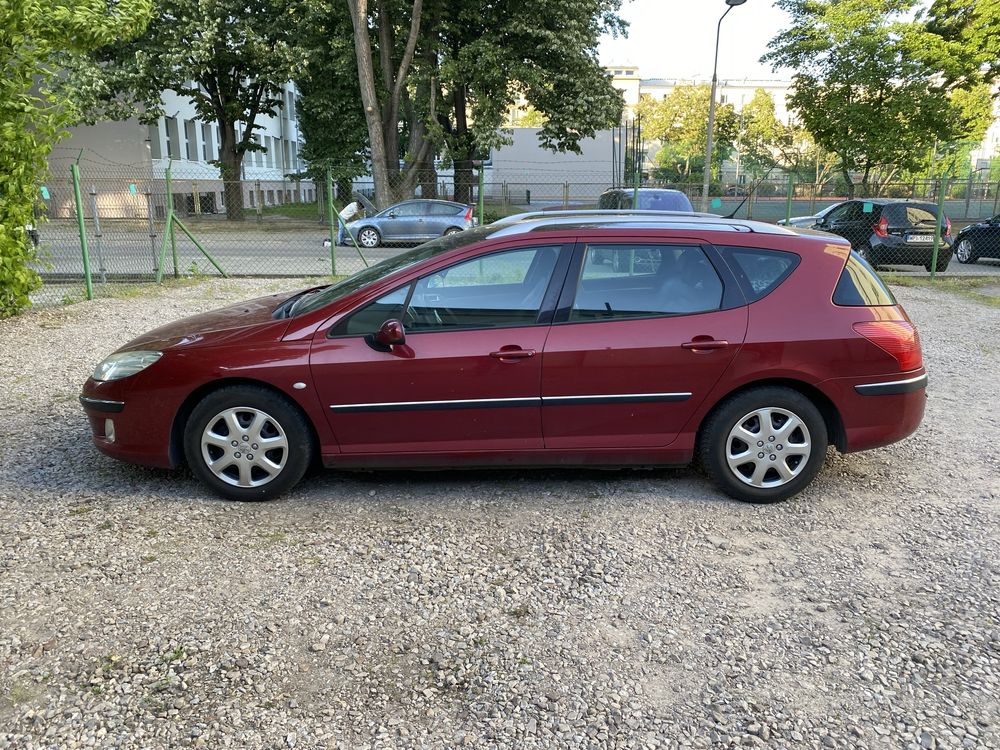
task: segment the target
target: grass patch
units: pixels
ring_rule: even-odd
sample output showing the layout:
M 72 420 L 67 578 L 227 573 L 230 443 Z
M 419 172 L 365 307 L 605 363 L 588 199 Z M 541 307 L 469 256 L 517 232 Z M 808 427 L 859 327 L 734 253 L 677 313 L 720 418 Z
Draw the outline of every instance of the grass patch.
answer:
M 991 307 L 1000 308 L 1000 295 L 987 294 L 982 291 L 984 288 L 1000 286 L 1000 277 L 992 276 L 946 276 L 933 279 L 929 277 L 913 276 L 889 273 L 881 275 L 883 280 L 888 284 L 906 287 L 920 287 L 940 290 L 961 296 Z
M 68 512 L 70 516 L 80 516 L 92 512 L 93 508 L 87 505 L 75 506 L 77 507 L 70 508 Z

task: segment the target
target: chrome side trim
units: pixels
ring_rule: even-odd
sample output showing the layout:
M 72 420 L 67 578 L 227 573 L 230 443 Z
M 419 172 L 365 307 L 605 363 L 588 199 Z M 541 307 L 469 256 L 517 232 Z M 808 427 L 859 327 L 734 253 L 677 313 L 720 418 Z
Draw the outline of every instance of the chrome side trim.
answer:
M 86 409 L 110 413 L 118 413 L 123 411 L 124 407 L 124 402 L 115 400 L 99 399 L 80 395 L 79 400 L 82 406 Z
M 482 408 L 496 408 L 547 405 L 577 405 L 611 403 L 673 402 L 686 400 L 692 395 L 689 391 L 672 393 L 622 394 L 572 396 L 521 397 L 513 398 L 438 400 L 398 402 L 383 402 L 330 405 L 331 410 L 342 413 L 426 410 Z
M 903 380 L 857 385 L 855 387 L 856 392 L 862 395 L 872 396 L 873 395 L 896 395 L 903 394 L 926 388 L 928 381 L 928 376 L 924 374 L 919 376 Z
M 384 402 L 353 404 L 331 405 L 330 409 L 335 411 L 348 413 L 355 412 L 372 412 L 406 410 L 428 410 L 533 406 L 538 405 L 542 400 L 537 397 L 523 397 L 519 398 L 443 400 L 396 402 Z

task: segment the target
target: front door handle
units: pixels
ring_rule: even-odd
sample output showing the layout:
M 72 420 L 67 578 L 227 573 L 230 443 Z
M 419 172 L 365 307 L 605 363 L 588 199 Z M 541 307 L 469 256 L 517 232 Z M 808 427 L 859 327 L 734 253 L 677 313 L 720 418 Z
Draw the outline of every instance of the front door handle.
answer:
M 490 352 L 490 356 L 501 361 L 508 361 L 526 359 L 533 357 L 536 353 L 534 349 L 522 349 L 516 346 L 506 346 L 497 351 Z
M 709 336 L 697 336 L 691 341 L 682 343 L 680 347 L 697 352 L 704 352 L 722 349 L 729 347 L 729 342 L 725 340 L 717 340 Z

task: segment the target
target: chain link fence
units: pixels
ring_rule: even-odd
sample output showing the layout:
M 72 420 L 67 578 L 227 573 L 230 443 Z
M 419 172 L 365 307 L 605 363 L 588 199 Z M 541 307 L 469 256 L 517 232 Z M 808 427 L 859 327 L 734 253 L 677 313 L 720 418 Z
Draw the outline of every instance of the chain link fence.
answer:
M 617 185 L 604 168 L 559 171 L 529 164 L 515 171 L 488 164 L 478 172 L 457 177 L 451 169 L 438 169 L 393 187 L 397 199 L 428 198 L 455 202 L 454 213 L 435 223 L 431 216 L 381 215 L 385 228 L 376 238 L 345 229 L 344 219 L 370 218 L 389 206 L 376 205 L 374 183 L 369 175 L 348 180 L 297 178 L 222 181 L 216 168 L 193 162 L 128 167 L 86 159 L 63 174 L 53 174 L 41 191 L 42 213 L 31 234 L 37 250 L 36 268 L 44 284 L 32 297 L 35 305 L 60 304 L 119 293 L 124 289 L 165 279 L 206 275 L 288 277 L 349 275 L 434 235 L 526 211 L 631 207 L 634 190 L 669 189 L 684 191 L 697 211 L 701 202 L 701 183 L 670 183 L 649 179 Z M 843 235 L 874 264 L 913 273 L 1000 273 L 1000 205 L 1000 183 L 958 177 L 883 184 L 870 191 L 878 196 L 849 199 L 839 181 L 807 183 L 785 177 L 760 181 L 739 180 L 711 185 L 709 210 L 713 213 L 820 229 Z M 621 196 L 613 206 L 606 198 L 611 187 Z M 891 202 L 909 198 L 908 205 Z

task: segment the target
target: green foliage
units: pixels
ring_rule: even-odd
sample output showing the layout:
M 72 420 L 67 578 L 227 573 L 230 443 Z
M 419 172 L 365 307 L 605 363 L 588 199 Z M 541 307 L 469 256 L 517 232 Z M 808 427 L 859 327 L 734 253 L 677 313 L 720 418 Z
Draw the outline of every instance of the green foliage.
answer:
M 679 85 L 660 101 L 644 96 L 635 109 L 642 118 L 643 138 L 661 141 L 662 146 L 655 158 L 657 165 L 656 176 L 660 179 L 676 182 L 688 182 L 703 179 L 708 117 L 711 97 L 711 87 L 702 85 Z M 738 129 L 738 118 L 732 105 L 716 105 L 713 133 L 713 159 L 712 170 L 716 171 L 732 152 Z
M 941 70 L 945 79 L 949 84 L 958 83 L 967 89 L 979 84 L 995 82 L 1000 76 L 1000 3 L 995 0 L 935 0 L 930 9 L 926 28 L 933 36 L 924 39 L 922 45 L 915 51 L 928 59 Z
M 943 85 L 940 56 L 929 52 L 942 46 L 941 37 L 928 31 L 922 19 L 908 19 L 916 0 L 777 0 L 777 4 L 792 16 L 792 26 L 773 39 L 763 60 L 796 70 L 789 103 L 820 148 L 836 154 L 841 177 L 852 194 L 858 174 L 863 194 L 876 194 L 882 186 L 898 174 L 920 170 L 937 143 L 973 139 L 983 120 L 975 106 L 983 104 L 979 94 L 966 101 Z
M 77 121 L 77 111 L 72 102 L 53 89 L 56 62 L 61 54 L 76 53 L 141 32 L 150 12 L 150 0 L 119 0 L 111 4 L 103 0 L 20 0 L 12 3 L 0 1 L 0 67 L 5 72 L 0 79 L 0 204 L 0 318 L 14 315 L 30 304 L 29 294 L 39 286 L 41 280 L 31 266 L 35 253 L 25 230 L 26 225 L 37 223 L 34 214 L 38 199 L 38 188 L 47 173 L 47 157 L 67 126 Z

